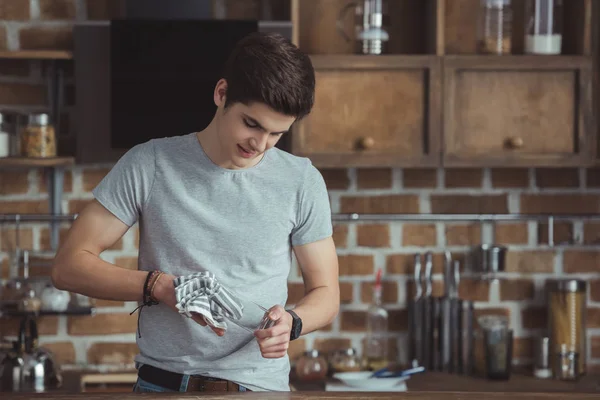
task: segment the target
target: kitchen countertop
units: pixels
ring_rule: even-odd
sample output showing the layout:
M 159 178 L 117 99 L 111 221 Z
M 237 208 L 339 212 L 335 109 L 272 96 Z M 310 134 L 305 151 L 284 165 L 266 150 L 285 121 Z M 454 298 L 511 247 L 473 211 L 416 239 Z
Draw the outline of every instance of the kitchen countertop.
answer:
M 556 400 L 560 399 L 569 400 L 576 400 L 600 399 L 600 394 L 533 393 L 519 394 L 507 392 L 502 393 L 452 392 L 423 392 L 401 393 L 382 393 L 370 392 L 366 393 L 352 392 L 335 393 L 327 392 L 300 392 L 272 393 L 256 392 L 252 393 L 225 392 L 221 393 L 190 394 L 172 393 L 147 393 L 139 394 L 118 393 L 118 399 L 139 399 L 141 394 L 143 398 L 152 399 L 205 399 L 209 400 L 230 399 L 280 399 L 299 400 L 322 399 L 360 399 L 405 400 L 480 400 L 484 396 L 486 400 Z M 92 400 L 115 399 L 115 393 L 53 394 L 2 393 L 2 400 L 33 400 L 37 399 L 60 400 L 66 400 L 87 399 Z

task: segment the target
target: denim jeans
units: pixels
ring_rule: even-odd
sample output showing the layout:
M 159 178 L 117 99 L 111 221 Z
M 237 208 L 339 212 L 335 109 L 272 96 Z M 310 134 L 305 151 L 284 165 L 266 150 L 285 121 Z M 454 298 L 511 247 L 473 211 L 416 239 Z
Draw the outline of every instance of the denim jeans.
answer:
M 133 389 L 133 392 L 144 393 L 170 392 L 174 392 L 173 390 L 166 388 L 160 386 L 146 381 L 138 377 Z M 189 379 L 191 375 L 184 375 L 178 392 L 186 392 Z M 239 392 L 245 392 L 247 389 L 239 384 Z

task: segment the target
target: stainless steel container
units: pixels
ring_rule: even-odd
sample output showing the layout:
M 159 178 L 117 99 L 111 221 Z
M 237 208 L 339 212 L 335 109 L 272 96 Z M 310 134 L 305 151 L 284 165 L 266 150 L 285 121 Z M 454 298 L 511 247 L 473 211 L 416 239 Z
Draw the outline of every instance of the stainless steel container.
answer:
M 480 274 L 483 279 L 497 279 L 496 273 L 497 274 L 505 271 L 505 264 L 507 248 L 504 246 L 487 244 L 483 244 L 474 248 L 472 252 L 472 264 L 471 268 L 476 274 Z

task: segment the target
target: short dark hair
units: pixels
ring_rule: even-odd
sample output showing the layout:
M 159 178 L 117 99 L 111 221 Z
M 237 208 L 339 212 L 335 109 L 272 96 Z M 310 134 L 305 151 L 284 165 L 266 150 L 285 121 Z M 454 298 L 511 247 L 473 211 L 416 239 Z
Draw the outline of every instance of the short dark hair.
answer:
M 225 65 L 223 77 L 228 83 L 225 107 L 238 102 L 247 105 L 254 102 L 260 102 L 265 104 L 280 113 L 300 119 L 309 114 L 314 104 L 315 74 L 310 58 L 287 39 L 277 33 L 255 32 L 245 37 L 236 44 Z

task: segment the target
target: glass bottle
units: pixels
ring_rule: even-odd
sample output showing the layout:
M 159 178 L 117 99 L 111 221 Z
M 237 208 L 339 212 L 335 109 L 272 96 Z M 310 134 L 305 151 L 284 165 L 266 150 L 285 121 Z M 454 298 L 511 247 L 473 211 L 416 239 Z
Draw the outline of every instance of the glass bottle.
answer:
M 525 52 L 531 54 L 560 54 L 562 46 L 563 12 L 563 4 L 562 0 L 527 0 L 526 4 L 525 19 L 526 23 L 525 32 Z
M 57 153 L 56 148 L 56 137 L 54 127 L 49 123 L 49 114 L 39 113 L 29 115 L 27 125 L 20 131 L 21 151 L 21 155 L 27 157 L 55 157 Z
M 367 312 L 367 333 L 365 351 L 365 358 L 367 370 L 377 370 L 388 366 L 388 348 L 387 344 L 388 320 L 388 313 L 386 309 L 382 307 L 382 289 L 381 276 L 382 272 L 380 268 L 377 273 L 373 294 L 373 300 Z
M 512 49 L 512 32 L 513 14 L 511 4 L 511 0 L 481 0 L 480 7 L 478 42 L 478 48 L 480 53 L 501 55 L 506 54 L 510 54 Z

